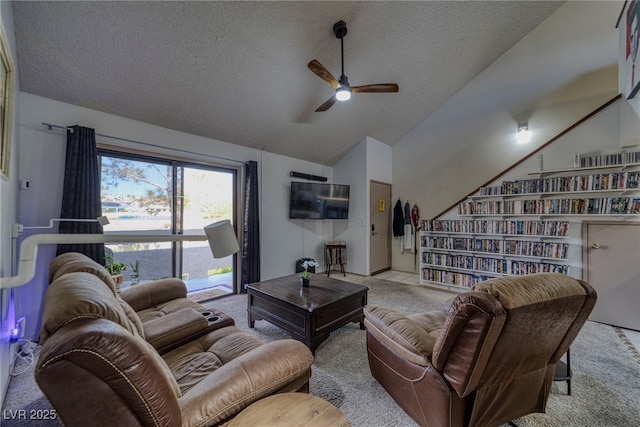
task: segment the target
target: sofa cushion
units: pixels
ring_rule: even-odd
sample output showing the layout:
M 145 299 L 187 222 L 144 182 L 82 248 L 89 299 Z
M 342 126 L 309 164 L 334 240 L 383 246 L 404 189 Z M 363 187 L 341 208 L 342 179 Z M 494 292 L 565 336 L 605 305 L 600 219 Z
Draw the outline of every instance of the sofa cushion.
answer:
M 217 338 L 209 352 L 220 358 L 219 350 L 226 344 L 235 345 L 238 352 L 234 358 L 216 369 L 214 374 L 206 375 L 190 388 L 184 387 L 183 396 L 180 400 L 183 411 L 183 427 L 217 425 L 258 400 L 278 392 L 296 391 L 310 378 L 313 359 L 311 352 L 302 342 L 290 339 L 278 340 L 263 344 L 241 354 L 241 348 L 248 348 L 257 343 L 256 339 L 241 332 L 234 325 L 216 332 Z M 183 377 L 179 382 L 181 386 L 185 386 L 196 377 L 195 368 L 192 374 Z M 175 355 L 170 353 L 164 356 L 166 360 Z M 201 340 L 201 345 L 206 346 L 207 340 Z M 197 372 L 197 376 L 202 376 L 203 372 Z M 215 360 L 215 356 L 209 356 L 211 360 Z M 201 360 L 197 357 L 191 360 Z
M 103 266 L 88 258 L 83 256 L 84 258 L 75 257 L 75 258 L 57 267 L 50 277 L 50 283 L 65 274 L 73 272 L 85 272 L 93 274 L 99 278 L 115 295 L 117 292 L 116 286 L 110 274 Z
M 133 308 L 119 297 L 116 285 L 111 276 L 105 268 L 83 254 L 73 252 L 69 252 L 56 257 L 52 263 L 50 269 L 50 276 L 53 282 L 67 273 L 82 272 L 91 274 L 97 277 L 113 294 L 131 322 L 134 324 L 139 334 L 144 336 L 144 331 L 141 320 Z M 61 263 L 66 260 L 68 262 Z
M 79 260 L 88 260 L 93 261 L 92 259 L 81 253 L 75 252 L 69 252 L 61 254 L 55 257 L 50 264 L 49 269 L 49 284 L 54 280 L 53 277 L 57 273 L 58 269 L 65 265 L 66 263 Z
M 190 308 L 186 308 L 169 314 L 166 316 L 150 320 L 144 323 L 144 333 L 146 340 L 154 346 L 157 350 L 175 347 L 187 339 L 191 339 L 207 328 L 209 323 L 202 313 Z
M 365 325 L 368 331 L 394 350 L 412 362 L 425 367 L 428 363 L 427 358 L 431 356 L 437 337 L 432 335 L 427 331 L 399 312 L 376 305 L 368 305 L 364 307 Z
M 497 298 L 504 307 L 509 309 L 565 297 L 580 295 L 586 295 L 585 288 L 575 279 L 563 274 L 557 273 L 539 273 L 522 276 L 510 276 L 492 279 L 476 284 L 473 289 L 477 291 L 486 292 Z M 540 286 L 541 282 L 545 286 Z
M 90 273 L 82 272 L 66 273 L 50 284 L 45 295 L 41 333 L 41 343 L 45 342 L 56 330 L 68 323 L 81 318 L 105 319 L 115 322 L 134 335 L 144 338 L 142 327 L 139 319 L 127 304 L 118 300 L 107 286 L 96 276 Z
M 160 303 L 138 311 L 136 312 L 143 323 L 153 320 L 162 318 L 172 313 L 190 308 L 200 312 L 205 311 L 205 308 L 201 305 L 187 298 L 179 298 Z
M 168 302 L 174 300 L 185 299 L 187 296 L 187 286 L 182 280 L 175 278 L 166 278 L 140 284 L 121 290 L 120 295 L 136 312 Z M 191 303 L 194 308 L 199 304 Z M 177 309 L 187 308 L 182 306 Z

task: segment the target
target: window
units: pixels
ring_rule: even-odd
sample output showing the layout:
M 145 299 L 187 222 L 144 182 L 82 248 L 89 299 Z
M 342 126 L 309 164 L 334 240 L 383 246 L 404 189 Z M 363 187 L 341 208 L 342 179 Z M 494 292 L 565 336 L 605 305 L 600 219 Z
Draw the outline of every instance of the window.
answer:
M 110 224 L 104 227 L 104 233 L 175 234 L 203 234 L 204 225 L 224 219 L 234 222 L 236 206 L 236 171 L 232 169 L 199 165 L 105 151 L 100 151 L 102 213 L 109 218 Z M 126 264 L 125 280 L 129 279 L 131 265 L 140 260 L 140 277 L 142 281 L 171 277 L 181 277 L 188 286 L 189 294 L 200 300 L 234 292 L 236 255 L 214 260 L 206 241 L 114 244 L 106 245 L 107 252 L 112 251 L 115 259 Z

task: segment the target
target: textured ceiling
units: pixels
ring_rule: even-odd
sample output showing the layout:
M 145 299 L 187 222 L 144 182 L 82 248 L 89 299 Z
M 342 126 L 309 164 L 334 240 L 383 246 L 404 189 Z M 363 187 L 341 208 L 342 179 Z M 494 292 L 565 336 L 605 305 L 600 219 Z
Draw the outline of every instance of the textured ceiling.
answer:
M 14 16 L 21 91 L 180 131 L 330 165 L 367 135 L 391 146 L 563 4 L 559 1 L 296 2 L 14 2 Z M 345 72 L 352 86 L 389 81 L 400 84 L 398 94 L 358 94 L 346 103 L 336 103 L 328 112 L 314 113 L 315 109 L 333 94 L 331 87 L 306 68 L 310 59 L 317 59 L 338 78 L 340 74 L 340 41 L 331 33 L 334 22 L 346 20 L 349 32 L 345 38 Z M 98 129 L 101 133 L 116 134 L 112 129 Z

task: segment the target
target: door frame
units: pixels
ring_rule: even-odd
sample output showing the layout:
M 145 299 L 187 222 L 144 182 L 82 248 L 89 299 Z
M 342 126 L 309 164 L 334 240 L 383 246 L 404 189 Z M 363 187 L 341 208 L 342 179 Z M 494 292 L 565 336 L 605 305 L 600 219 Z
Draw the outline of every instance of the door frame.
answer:
M 390 213 L 392 208 L 391 206 L 392 184 L 390 183 L 377 180 L 369 180 L 369 197 L 370 199 L 368 208 L 370 209 L 372 204 L 371 197 L 371 187 L 373 183 L 385 186 L 389 188 L 389 199 L 385 201 L 387 205 L 386 210 L 388 224 L 387 241 L 387 259 L 388 267 L 374 271 L 372 271 L 371 264 L 372 243 L 371 240 L 371 212 L 369 211 L 368 225 L 367 229 L 369 245 L 369 274 L 370 276 L 391 270 L 392 266 L 392 255 L 391 246 L 392 242 L 391 221 L 391 217 Z

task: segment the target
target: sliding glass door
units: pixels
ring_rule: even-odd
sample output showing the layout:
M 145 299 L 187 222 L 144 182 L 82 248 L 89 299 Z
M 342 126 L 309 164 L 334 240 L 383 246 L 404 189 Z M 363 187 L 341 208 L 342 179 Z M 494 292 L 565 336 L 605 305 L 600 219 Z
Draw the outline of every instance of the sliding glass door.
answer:
M 233 222 L 234 214 L 235 175 L 226 171 L 189 167 L 181 167 L 177 182 L 177 190 L 176 205 L 177 219 L 176 223 L 177 231 L 183 234 L 201 234 L 204 226 L 220 220 L 227 219 Z M 233 291 L 233 277 L 235 256 L 218 259 L 214 259 L 207 241 L 198 241 L 184 242 L 179 246 L 179 254 L 177 258 L 181 264 L 180 269 L 183 278 L 188 284 L 190 291 L 195 292 L 203 291 L 213 296 L 223 292 L 229 293 Z
M 109 218 L 110 224 L 104 227 L 105 233 L 184 234 L 203 234 L 203 226 L 219 220 L 235 218 L 236 170 L 205 166 L 103 151 L 101 155 L 102 175 L 102 202 L 103 214 Z M 190 294 L 200 293 L 199 299 L 206 299 L 234 291 L 236 263 L 235 256 L 214 260 L 206 241 L 172 243 L 167 242 L 107 245 L 107 250 L 112 252 L 114 258 L 128 266 L 124 273 L 127 281 L 136 261 L 140 262 L 140 276 L 142 280 L 153 280 L 166 277 L 181 277 L 187 284 Z

